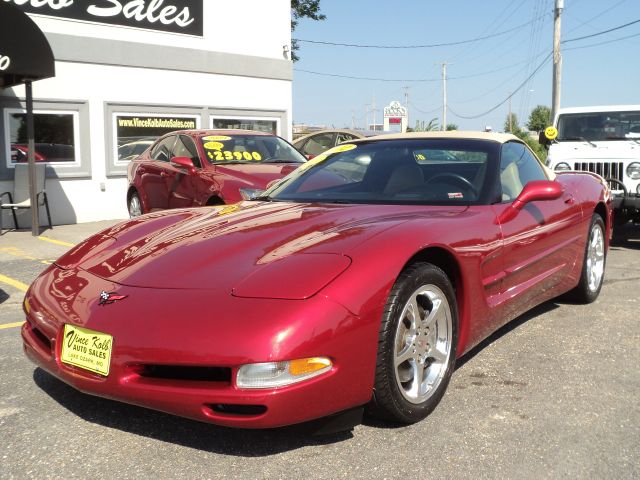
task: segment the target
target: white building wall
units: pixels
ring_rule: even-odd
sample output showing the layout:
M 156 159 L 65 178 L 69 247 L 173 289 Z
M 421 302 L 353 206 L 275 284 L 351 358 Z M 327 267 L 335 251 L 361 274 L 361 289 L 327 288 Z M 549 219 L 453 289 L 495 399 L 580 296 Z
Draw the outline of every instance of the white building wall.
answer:
M 89 142 L 91 172 L 90 178 L 48 178 L 46 187 L 54 225 L 128 217 L 126 205 L 127 178 L 122 176 L 108 176 L 106 165 L 112 159 L 107 137 L 112 131 L 111 119 L 107 117 L 106 108 L 107 104 L 129 104 L 155 106 L 203 108 L 283 112 L 287 122 L 280 125 L 281 136 L 291 139 L 292 97 L 290 80 L 218 74 L 56 61 L 56 77 L 33 83 L 35 101 L 69 101 L 88 104 L 89 138 L 81 136 L 80 141 Z M 283 60 L 283 45 L 290 45 L 290 2 L 286 0 L 235 0 L 231 2 L 204 0 L 204 38 L 139 30 L 126 27 L 106 26 L 31 15 L 45 33 L 51 33 L 159 45 L 250 56 L 247 61 L 260 56 Z M 24 86 L 7 90 L 1 95 L 25 98 Z M 22 210 L 19 221 L 23 228 L 30 226 L 30 213 Z M 0 192 L 12 189 L 12 181 L 0 181 Z M 13 223 L 7 211 L 4 218 L 5 226 Z M 200 128 L 209 128 L 208 119 L 203 120 Z M 42 208 L 41 225 L 47 222 Z M 123 110 L 136 110 L 132 107 Z
M 202 37 L 165 33 L 126 27 L 117 27 L 86 22 L 72 21 L 30 14 L 31 18 L 36 22 L 43 32 L 144 43 L 227 53 L 231 53 L 281 59 L 283 55 L 283 45 L 290 45 L 291 38 L 290 29 L 290 0 L 203 0 L 204 31 Z

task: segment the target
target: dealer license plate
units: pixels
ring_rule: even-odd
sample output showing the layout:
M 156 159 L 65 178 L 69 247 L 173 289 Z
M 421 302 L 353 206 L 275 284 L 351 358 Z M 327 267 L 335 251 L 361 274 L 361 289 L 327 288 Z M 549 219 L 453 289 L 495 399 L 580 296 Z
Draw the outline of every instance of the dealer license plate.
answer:
M 61 362 L 71 365 L 105 376 L 109 374 L 111 355 L 113 343 L 113 339 L 111 335 L 68 324 L 65 324 L 63 336 L 63 342 L 61 352 Z

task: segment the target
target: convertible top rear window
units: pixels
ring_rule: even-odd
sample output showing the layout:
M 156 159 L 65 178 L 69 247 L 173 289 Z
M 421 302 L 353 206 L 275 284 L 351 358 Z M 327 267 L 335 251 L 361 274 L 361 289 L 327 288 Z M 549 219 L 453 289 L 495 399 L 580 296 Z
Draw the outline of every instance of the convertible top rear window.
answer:
M 308 162 L 266 193 L 273 200 L 349 203 L 432 204 L 476 204 L 485 202 L 494 183 L 489 181 L 489 177 L 495 177 L 495 166 L 500 144 L 488 141 L 447 139 L 401 139 L 339 145 Z

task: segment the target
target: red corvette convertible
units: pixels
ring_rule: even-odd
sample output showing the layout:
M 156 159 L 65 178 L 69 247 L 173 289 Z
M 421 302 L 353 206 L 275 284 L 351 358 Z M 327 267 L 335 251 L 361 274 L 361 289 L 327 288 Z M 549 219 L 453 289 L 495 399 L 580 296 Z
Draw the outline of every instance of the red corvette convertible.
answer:
M 229 206 L 156 212 L 109 228 L 79 244 L 36 278 L 23 301 L 27 320 L 22 330 L 25 353 L 39 366 L 80 391 L 222 425 L 252 428 L 280 426 L 362 409 L 394 422 L 416 423 L 434 409 L 444 394 L 457 358 L 507 322 L 541 303 L 567 292 L 579 302 L 593 302 L 601 291 L 612 221 L 609 191 L 601 177 L 585 172 L 566 172 L 554 177 L 519 139 L 508 134 L 440 133 L 381 136 L 340 145 L 300 167 L 256 199 Z
M 268 184 L 283 177 L 305 162 L 305 158 L 282 138 L 268 133 L 244 130 L 185 130 L 171 133 L 162 136 L 128 165 L 128 177 L 127 206 L 131 217 L 163 209 L 212 205 L 231 204 L 251 197 L 265 189 Z

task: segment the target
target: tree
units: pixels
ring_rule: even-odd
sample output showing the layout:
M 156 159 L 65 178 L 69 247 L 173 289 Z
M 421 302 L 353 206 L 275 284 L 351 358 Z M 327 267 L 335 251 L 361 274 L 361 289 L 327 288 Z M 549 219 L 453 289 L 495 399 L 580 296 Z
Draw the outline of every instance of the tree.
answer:
M 439 126 L 437 122 L 437 118 L 433 118 L 428 122 L 416 120 L 415 128 L 411 131 L 420 132 L 431 131 L 435 131 L 439 130 Z
M 459 130 L 459 126 L 458 125 L 453 123 L 450 123 L 446 125 L 446 130 L 448 131 L 452 131 Z
M 320 13 L 320 0 L 291 0 L 291 31 L 293 34 L 300 18 L 309 18 L 318 21 L 326 19 L 325 15 Z M 296 40 L 292 38 L 291 45 L 291 59 L 294 63 L 300 59 L 297 53 L 300 47 Z
M 517 115 L 515 113 L 511 113 L 506 116 L 504 127 L 504 131 L 508 133 L 512 133 L 515 135 L 519 135 L 517 134 L 523 130 L 519 127 Z
M 539 132 L 545 130 L 546 127 L 550 125 L 551 119 L 551 111 L 549 107 L 542 105 L 538 105 L 531 111 L 527 125 L 527 127 L 530 131 L 534 131 Z

